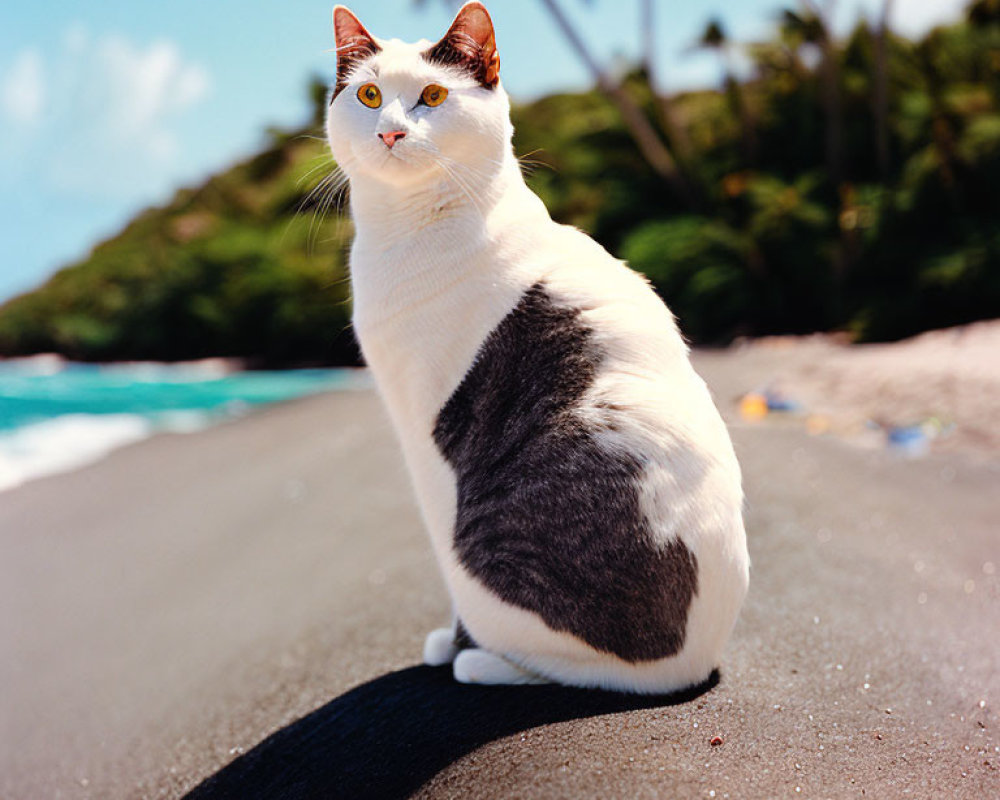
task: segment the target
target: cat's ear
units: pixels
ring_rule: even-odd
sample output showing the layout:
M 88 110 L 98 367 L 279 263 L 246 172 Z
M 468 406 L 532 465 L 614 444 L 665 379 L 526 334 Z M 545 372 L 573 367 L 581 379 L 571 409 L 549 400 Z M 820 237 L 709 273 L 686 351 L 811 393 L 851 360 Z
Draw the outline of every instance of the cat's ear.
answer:
M 468 71 L 482 86 L 493 89 L 499 82 L 499 56 L 497 51 L 493 23 L 485 7 L 479 2 L 468 2 L 460 10 L 448 31 L 441 40 L 424 53 L 424 57 L 432 62 L 450 66 L 458 66 Z
M 381 49 L 372 36 L 353 13 L 346 6 L 339 5 L 334 8 L 333 17 L 336 43 L 337 63 L 337 81 L 334 93 L 334 98 L 345 87 L 349 73 L 358 63 L 378 53 Z

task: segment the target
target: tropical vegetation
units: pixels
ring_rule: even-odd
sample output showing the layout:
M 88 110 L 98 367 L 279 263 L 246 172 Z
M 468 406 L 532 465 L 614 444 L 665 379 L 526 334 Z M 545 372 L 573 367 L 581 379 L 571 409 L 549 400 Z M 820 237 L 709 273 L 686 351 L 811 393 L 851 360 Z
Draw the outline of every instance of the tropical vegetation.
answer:
M 645 274 L 674 310 L 687 337 L 698 343 L 725 343 L 737 336 L 841 330 L 862 341 L 884 340 L 1000 314 L 1000 0 L 977 0 L 960 24 L 936 29 L 916 43 L 894 35 L 885 22 L 861 22 L 843 41 L 833 38 L 819 9 L 809 4 L 783 12 L 774 39 L 739 46 L 752 62 L 751 76 L 739 80 L 731 67 L 734 48 L 719 20 L 708 26 L 699 44 L 719 54 L 728 76 L 722 89 L 663 97 L 648 60 L 616 82 L 598 70 L 592 92 L 553 95 L 515 107 L 516 149 L 524 157 L 529 182 L 557 220 L 581 227 Z M 240 356 L 259 364 L 354 363 L 358 356 L 350 333 L 346 254 L 352 232 L 343 201 L 328 177 L 333 166 L 319 137 L 326 87 L 313 80 L 314 117 L 299 131 L 270 131 L 262 152 L 135 218 L 120 234 L 98 245 L 87 258 L 58 272 L 45 285 L 0 307 L 0 354 L 55 351 L 77 359 L 186 359 L 213 355 Z

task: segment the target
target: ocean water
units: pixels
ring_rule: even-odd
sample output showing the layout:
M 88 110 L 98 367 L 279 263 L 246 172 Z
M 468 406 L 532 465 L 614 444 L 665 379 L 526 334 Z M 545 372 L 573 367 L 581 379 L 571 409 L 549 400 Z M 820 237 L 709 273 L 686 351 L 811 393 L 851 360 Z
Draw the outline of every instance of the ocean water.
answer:
M 247 412 L 250 408 L 323 391 L 352 389 L 367 385 L 366 375 L 355 370 L 317 369 L 233 372 L 218 360 L 178 365 L 155 364 L 89 365 L 69 363 L 50 357 L 0 362 L 0 492 L 31 479 L 75 468 L 94 461 L 114 449 L 163 431 L 188 433 Z

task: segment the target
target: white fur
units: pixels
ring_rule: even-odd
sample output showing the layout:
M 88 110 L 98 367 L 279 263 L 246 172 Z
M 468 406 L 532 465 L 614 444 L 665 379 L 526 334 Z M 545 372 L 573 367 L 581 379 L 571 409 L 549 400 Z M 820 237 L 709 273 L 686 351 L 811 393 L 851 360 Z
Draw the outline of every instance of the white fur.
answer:
M 451 628 L 441 628 L 433 630 L 426 636 L 423 651 L 423 662 L 430 666 L 439 666 L 452 663 L 459 653 L 459 649 L 455 642 L 455 631 Z
M 462 683 L 492 685 L 510 685 L 542 684 L 551 682 L 543 677 L 524 669 L 501 657 L 481 648 L 469 648 L 461 651 L 455 658 L 453 667 L 455 679 Z
M 407 44 L 380 40 L 382 51 L 357 71 L 329 109 L 327 132 L 334 157 L 351 179 L 351 206 L 357 232 L 351 256 L 355 330 L 400 440 L 427 527 L 458 616 L 477 644 L 504 660 L 490 663 L 479 649 L 459 655 L 454 668 L 459 679 L 514 682 L 526 679 L 524 671 L 566 684 L 646 692 L 672 691 L 703 681 L 716 666 L 747 589 L 748 561 L 741 511 L 740 474 L 730 440 L 703 381 L 694 372 L 672 316 L 643 279 L 578 230 L 553 223 L 542 203 L 525 185 L 512 150 L 508 99 L 502 87 L 486 91 L 467 77 L 426 62 L 419 55 L 430 43 Z M 541 280 L 555 301 L 578 309 L 606 356 L 581 413 L 600 417 L 599 400 L 630 409 L 601 440 L 609 450 L 642 454 L 647 464 L 639 498 L 658 543 L 680 537 L 698 560 L 698 591 L 690 607 L 683 649 L 674 657 L 634 664 L 594 649 L 576 637 L 550 629 L 537 615 L 502 601 L 461 567 L 451 544 L 456 511 L 456 476 L 433 442 L 432 433 L 438 413 L 468 371 L 484 338 L 514 308 L 524 291 Z M 434 82 L 449 88 L 449 98 L 439 107 L 414 106 L 425 84 Z M 371 80 L 383 94 L 383 107 L 372 110 L 355 99 L 358 86 Z M 428 640 L 427 658 L 439 663 L 455 657 L 435 631 Z M 389 151 L 375 134 L 401 128 L 408 134 Z

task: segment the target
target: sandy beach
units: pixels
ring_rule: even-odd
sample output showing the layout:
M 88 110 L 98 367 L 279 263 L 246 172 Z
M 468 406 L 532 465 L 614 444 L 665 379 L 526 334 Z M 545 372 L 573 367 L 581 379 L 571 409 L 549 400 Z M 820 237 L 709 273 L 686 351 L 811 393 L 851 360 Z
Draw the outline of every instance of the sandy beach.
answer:
M 989 321 L 925 333 L 902 342 L 848 346 L 836 336 L 778 337 L 749 341 L 719 355 L 727 366 L 733 391 L 770 388 L 801 404 L 803 414 L 812 414 L 823 419 L 830 433 L 865 447 L 881 446 L 885 426 L 908 426 L 931 420 L 943 428 L 941 435 L 933 440 L 931 449 L 936 452 L 962 452 L 994 459 L 1000 451 L 1000 321 Z M 701 364 L 711 359 L 708 353 L 701 355 Z M 741 388 L 732 378 L 747 384 Z
M 738 395 L 780 377 L 784 389 L 851 426 L 864 414 L 842 376 L 852 369 L 881 382 L 881 393 L 910 397 L 885 369 L 827 342 L 698 353 L 696 360 L 730 422 L 746 480 L 752 591 L 713 688 L 681 698 L 644 701 L 540 687 L 505 689 L 458 687 L 442 671 L 416 669 L 425 632 L 447 620 L 448 606 L 389 425 L 372 391 L 344 391 L 291 402 L 191 435 L 161 435 L 117 451 L 89 468 L 38 480 L 0 495 L 0 796 L 8 800 L 47 798 L 180 798 L 213 776 L 194 797 L 343 797 L 416 796 L 429 798 L 878 797 L 990 797 L 1000 788 L 1000 575 L 1000 456 L 994 415 L 987 432 L 959 438 L 996 410 L 996 401 L 961 390 L 954 409 L 935 410 L 909 398 L 892 415 L 948 413 L 958 422 L 955 439 L 916 461 L 838 435 L 811 436 L 798 421 L 746 423 L 735 412 Z

